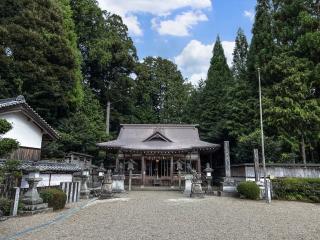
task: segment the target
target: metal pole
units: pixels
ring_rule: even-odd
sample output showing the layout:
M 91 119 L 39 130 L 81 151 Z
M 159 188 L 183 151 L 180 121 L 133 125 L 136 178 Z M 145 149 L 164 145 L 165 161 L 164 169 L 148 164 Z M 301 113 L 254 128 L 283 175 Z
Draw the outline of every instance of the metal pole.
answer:
M 108 100 L 107 104 L 106 113 L 106 134 L 109 135 L 110 123 L 110 106 L 111 104 L 109 100 Z
M 262 101 L 261 81 L 261 79 L 260 68 L 258 68 L 258 72 L 259 88 L 259 96 L 260 114 L 260 120 L 261 134 L 261 138 L 262 156 L 263 169 L 264 177 L 265 194 L 265 198 L 267 203 L 271 203 L 271 199 L 269 199 L 269 196 L 268 191 L 269 191 L 267 182 L 266 173 L 265 153 L 264 140 L 263 120 Z
M 111 86 L 109 82 L 108 89 L 107 103 L 106 110 L 106 134 L 109 135 L 110 131 L 110 104 L 111 106 L 110 99 L 110 92 Z

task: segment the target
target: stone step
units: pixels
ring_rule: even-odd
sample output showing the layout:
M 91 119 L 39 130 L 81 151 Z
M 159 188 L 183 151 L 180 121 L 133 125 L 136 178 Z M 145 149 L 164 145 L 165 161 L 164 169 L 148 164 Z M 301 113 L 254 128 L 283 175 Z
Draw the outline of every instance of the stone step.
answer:
M 41 213 L 45 213 L 52 212 L 53 210 L 53 208 L 48 208 L 44 209 L 41 209 L 29 211 L 20 211 L 17 213 L 21 216 L 27 216 Z
M 229 192 L 221 191 L 217 191 L 217 194 L 215 195 L 222 197 L 238 197 L 236 198 L 240 197 L 240 194 L 237 192 Z

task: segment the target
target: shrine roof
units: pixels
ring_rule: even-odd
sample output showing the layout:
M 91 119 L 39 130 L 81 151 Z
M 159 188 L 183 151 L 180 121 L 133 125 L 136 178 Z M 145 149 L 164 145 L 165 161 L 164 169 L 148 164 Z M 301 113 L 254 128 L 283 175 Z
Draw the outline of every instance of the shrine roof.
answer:
M 176 151 L 186 151 L 186 152 L 194 150 L 205 151 L 213 151 L 220 147 L 220 145 L 207 142 L 200 140 L 199 133 L 196 125 L 174 124 L 123 124 L 117 139 L 112 141 L 98 143 L 97 146 L 104 149 L 113 149 L 127 151 Z

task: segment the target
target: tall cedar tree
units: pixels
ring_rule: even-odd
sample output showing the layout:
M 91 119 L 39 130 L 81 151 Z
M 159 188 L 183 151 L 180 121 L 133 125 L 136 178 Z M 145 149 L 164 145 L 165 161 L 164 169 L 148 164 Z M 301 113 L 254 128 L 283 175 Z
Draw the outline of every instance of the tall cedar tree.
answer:
M 248 43 L 245 35 L 242 29 L 240 28 L 239 27 L 235 41 L 235 46 L 233 54 L 233 62 L 232 69 L 233 75 L 236 80 L 240 80 L 244 79 L 245 75 L 247 72 L 247 63 L 248 47 Z
M 274 0 L 274 7 L 275 37 L 277 44 L 277 55 L 273 57 L 271 62 L 272 72 L 271 77 L 277 80 L 268 93 L 266 111 L 268 125 L 273 129 L 275 134 L 284 141 L 290 152 L 299 152 L 299 141 L 301 144 L 301 157 L 306 163 L 305 142 L 313 143 L 318 144 L 319 138 L 320 110 L 319 91 L 320 77 L 319 72 L 320 36 L 319 29 L 320 25 L 319 16 L 319 6 L 317 6 L 315 1 L 309 0 L 285 1 Z
M 64 118 L 81 100 L 82 96 L 80 66 L 80 62 L 75 43 L 75 36 L 72 29 L 71 12 L 67 5 L 67 1 L 37 0 L 32 1 L 24 0 L 5 0 L 0 2 L 1 15 L 0 16 L 0 73 L 1 85 L 5 90 L 0 93 L 1 97 L 11 97 L 19 94 L 23 94 L 36 111 L 50 123 L 56 125 L 58 119 Z
M 185 122 L 191 124 L 199 124 L 200 122 L 201 111 L 202 111 L 200 106 L 202 105 L 202 97 L 205 84 L 204 80 L 200 79 L 198 84 L 196 87 L 192 87 L 190 95 L 187 101 L 187 103 L 185 107 L 185 113 L 183 117 L 183 122 Z
M 226 122 L 229 118 L 227 109 L 226 108 L 228 101 L 230 101 L 230 94 L 229 96 L 230 87 L 233 83 L 232 75 L 227 63 L 223 48 L 221 43 L 219 37 L 217 37 L 213 50 L 213 57 L 211 58 L 210 65 L 207 78 L 203 92 L 202 101 L 203 103 L 201 107 L 202 111 L 200 121 L 200 128 L 204 138 L 205 139 L 212 142 L 221 142 L 226 139 L 228 139 L 228 132 L 226 128 Z
M 268 65 L 274 53 L 274 43 L 272 23 L 272 15 L 271 11 L 270 0 L 258 0 L 257 2 L 255 20 L 252 31 L 253 34 L 249 50 L 248 57 L 248 72 L 247 72 L 249 80 L 253 86 L 258 86 L 257 77 L 257 68 L 260 67 L 261 69 L 262 82 L 265 84 L 269 84 L 273 80 L 269 78 L 268 69 Z
M 106 109 L 107 101 L 111 100 L 111 131 L 116 132 L 119 128 L 120 123 L 128 123 L 133 121 L 133 111 L 134 107 L 133 92 L 134 82 L 130 75 L 134 72 L 137 59 L 136 50 L 132 40 L 128 35 L 128 30 L 119 16 L 110 14 L 101 10 L 96 0 L 82 0 L 76 1 L 72 0 L 71 3 L 74 14 L 73 17 L 76 25 L 76 29 L 78 36 L 78 46 L 81 51 L 84 61 L 82 67 L 85 78 L 85 82 L 94 92 L 102 105 Z
M 228 121 L 226 123 L 230 136 L 231 143 L 233 144 L 232 153 L 235 162 L 239 162 L 248 161 L 246 160 L 252 156 L 250 148 L 250 155 L 247 157 L 247 148 L 243 149 L 243 144 L 239 144 L 240 139 L 254 132 L 257 125 L 258 125 L 256 117 L 257 108 L 257 94 L 253 87 L 247 79 L 247 65 L 248 45 L 246 37 L 241 29 L 239 29 L 237 35 L 235 42 L 236 42 L 233 54 L 233 66 L 232 68 L 235 81 L 233 86 L 231 86 L 230 95 L 232 98 L 227 103 L 228 116 Z
M 191 87 L 191 85 L 186 83 L 180 71 L 178 71 L 177 66 L 169 60 L 160 58 L 147 57 L 137 68 L 136 91 L 136 110 L 135 115 L 138 122 L 143 123 L 182 123 L 185 108 Z

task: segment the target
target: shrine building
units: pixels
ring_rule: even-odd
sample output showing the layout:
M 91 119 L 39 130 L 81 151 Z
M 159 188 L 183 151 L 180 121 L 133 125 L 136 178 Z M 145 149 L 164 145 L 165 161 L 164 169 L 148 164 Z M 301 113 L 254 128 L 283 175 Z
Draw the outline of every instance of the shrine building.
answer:
M 204 167 L 205 163 L 201 161 L 201 155 L 207 155 L 212 156 L 212 153 L 219 149 L 220 145 L 206 142 L 200 140 L 199 133 L 196 125 L 172 124 L 122 124 L 120 132 L 116 140 L 96 144 L 102 149 L 106 150 L 107 154 L 110 153 L 116 154 L 115 163 L 110 163 L 115 165 L 115 169 L 119 170 L 120 165 L 126 175 L 128 175 L 127 164 L 130 160 L 134 162 L 134 168 L 132 178 L 133 180 L 132 185 L 151 186 L 176 186 L 178 181 L 177 162 L 179 161 L 183 167 L 181 174 L 183 175 L 186 173 L 188 164 L 199 173 Z

